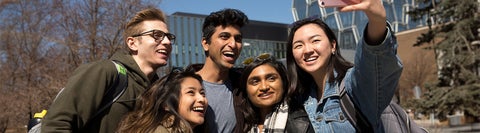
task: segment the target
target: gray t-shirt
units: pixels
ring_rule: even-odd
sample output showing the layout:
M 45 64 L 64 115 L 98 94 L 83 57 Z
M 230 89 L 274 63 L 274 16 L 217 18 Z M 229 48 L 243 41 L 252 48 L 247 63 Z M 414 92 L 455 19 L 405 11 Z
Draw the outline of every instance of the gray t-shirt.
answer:
M 225 84 L 220 84 L 203 81 L 203 84 L 206 91 L 206 97 L 208 101 L 209 106 L 206 113 L 206 121 L 209 127 L 208 128 L 209 132 L 214 133 L 229 133 L 233 132 L 233 130 L 236 124 L 236 120 L 233 102 L 232 87 L 231 82 L 225 82 Z

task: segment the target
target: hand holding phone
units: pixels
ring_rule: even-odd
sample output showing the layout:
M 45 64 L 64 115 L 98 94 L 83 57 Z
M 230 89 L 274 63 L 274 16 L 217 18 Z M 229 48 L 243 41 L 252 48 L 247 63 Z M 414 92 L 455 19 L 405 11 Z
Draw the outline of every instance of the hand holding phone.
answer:
M 361 2 L 361 0 L 318 0 L 318 3 L 320 7 L 343 7 L 349 5 L 357 4 Z

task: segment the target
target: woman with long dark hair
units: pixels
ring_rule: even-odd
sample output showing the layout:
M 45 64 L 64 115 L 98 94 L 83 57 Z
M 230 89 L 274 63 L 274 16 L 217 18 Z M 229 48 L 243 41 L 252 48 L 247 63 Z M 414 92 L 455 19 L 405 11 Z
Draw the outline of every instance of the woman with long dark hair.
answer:
M 370 20 L 364 32 L 363 38 L 357 45 L 356 54 L 354 60 L 355 64 L 350 63 L 341 56 L 340 50 L 337 39 L 333 31 L 321 20 L 317 18 L 309 18 L 297 21 L 291 27 L 287 44 L 287 67 L 291 85 L 291 91 L 287 96 L 302 105 L 303 105 L 316 132 L 360 132 L 348 120 L 341 108 L 338 88 L 343 81 L 346 92 L 356 107 L 372 126 L 372 132 L 385 132 L 380 117 L 384 110 L 391 101 L 403 68 L 400 60 L 396 55 L 396 51 L 397 45 L 395 37 L 390 27 L 386 21 L 386 13 L 381 0 L 362 0 L 361 3 L 338 8 L 341 11 L 351 11 L 356 10 L 363 11 Z
M 202 78 L 197 74 L 192 71 L 174 71 L 157 81 L 144 93 L 139 98 L 136 103 L 137 105 L 134 111 L 130 113 L 124 118 L 120 124 L 118 132 L 121 133 L 160 133 L 164 132 L 181 133 L 205 132 L 204 119 L 205 114 L 208 103 L 205 97 L 205 91 L 202 86 Z
M 299 106 L 289 105 L 289 100 L 286 96 L 289 87 L 289 82 L 284 65 L 269 54 L 262 54 L 254 58 L 248 58 L 242 63 L 246 65 L 243 70 L 241 77 L 238 91 L 241 91 L 244 100 L 240 103 L 243 105 L 244 123 L 237 123 L 237 128 L 242 128 L 244 133 L 281 133 L 285 132 L 306 133 L 310 133 L 314 131 L 302 106 L 300 109 Z

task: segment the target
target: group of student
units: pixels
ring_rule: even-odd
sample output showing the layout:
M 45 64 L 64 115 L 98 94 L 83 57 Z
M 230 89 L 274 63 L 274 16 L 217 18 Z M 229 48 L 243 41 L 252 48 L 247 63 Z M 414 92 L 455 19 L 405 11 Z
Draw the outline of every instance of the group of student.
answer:
M 202 47 L 206 55 L 205 64 L 192 64 L 182 70 L 175 70 L 160 78 L 156 73 L 156 69 L 167 64 L 176 36 L 168 32 L 165 14 L 157 8 L 148 8 L 137 13 L 128 23 L 125 28 L 124 38 L 128 51 L 115 53 L 111 59 L 94 62 L 80 66 L 73 72 L 64 89 L 56 98 L 42 122 L 42 132 L 100 132 L 104 133 L 185 132 L 253 133 L 292 132 L 298 133 L 323 132 L 355 132 L 355 128 L 345 117 L 340 107 L 338 87 L 343 81 L 348 95 L 373 127 L 373 132 L 385 132 L 380 116 L 390 102 L 402 71 L 402 64 L 396 54 L 397 42 L 386 20 L 386 13 L 381 0 L 363 0 L 361 3 L 339 8 L 340 11 L 363 11 L 369 20 L 364 32 L 362 41 L 358 42 L 354 63 L 349 62 L 342 57 L 335 33 L 320 18 L 308 18 L 294 22 L 291 26 L 287 40 L 286 67 L 269 54 L 264 54 L 244 60 L 242 69 L 234 69 L 235 62 L 240 55 L 242 47 L 242 35 L 241 28 L 248 23 L 248 17 L 242 12 L 236 9 L 223 9 L 212 13 L 205 18 L 202 29 Z M 107 88 L 113 84 L 117 72 L 110 60 L 120 62 L 127 69 L 128 85 L 126 92 L 97 120 L 90 119 L 98 108 Z

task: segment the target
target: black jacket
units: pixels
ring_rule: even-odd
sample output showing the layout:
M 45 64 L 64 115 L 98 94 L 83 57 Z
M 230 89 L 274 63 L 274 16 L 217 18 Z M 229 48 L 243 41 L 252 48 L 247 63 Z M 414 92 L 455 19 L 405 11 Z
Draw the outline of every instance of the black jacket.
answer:
M 315 132 L 312 126 L 308 117 L 308 115 L 302 106 L 297 107 L 289 106 L 289 113 L 288 115 L 286 129 L 286 133 L 313 133 Z

